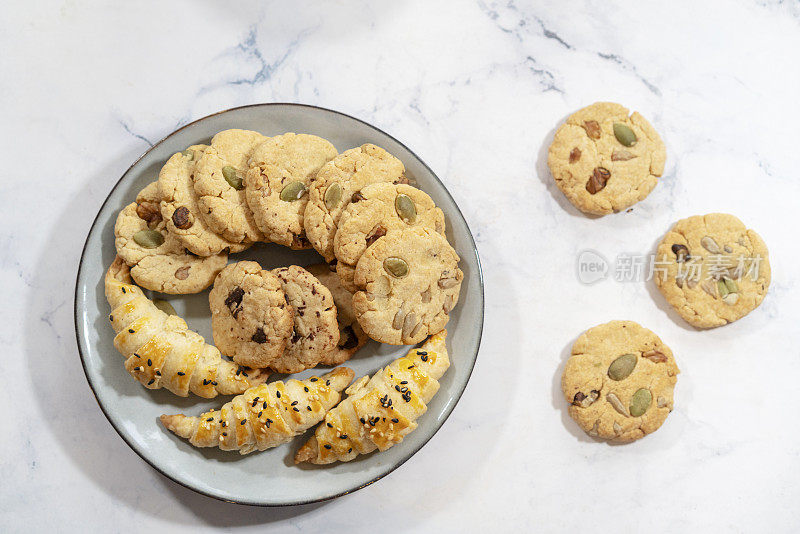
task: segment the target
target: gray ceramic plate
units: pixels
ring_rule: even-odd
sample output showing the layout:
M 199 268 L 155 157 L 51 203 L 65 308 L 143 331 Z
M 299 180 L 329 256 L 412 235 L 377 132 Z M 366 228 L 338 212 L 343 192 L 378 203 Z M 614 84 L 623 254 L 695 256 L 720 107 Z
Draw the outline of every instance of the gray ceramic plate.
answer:
M 200 119 L 174 132 L 151 148 L 126 172 L 112 190 L 95 219 L 85 244 L 77 278 L 75 309 L 77 340 L 86 376 L 100 406 L 114 428 L 138 455 L 167 477 L 198 492 L 227 501 L 268 506 L 299 504 L 330 499 L 363 487 L 383 477 L 406 461 L 433 436 L 450 414 L 466 386 L 477 356 L 483 324 L 484 303 L 482 274 L 474 240 L 459 209 L 440 180 L 413 152 L 388 134 L 358 119 L 327 109 L 295 104 L 261 104 L 232 109 Z M 348 463 L 316 467 L 294 467 L 292 457 L 307 435 L 278 448 L 245 456 L 215 449 L 196 449 L 163 429 L 157 419 L 162 413 L 185 413 L 191 416 L 226 402 L 225 396 L 211 401 L 193 397 L 183 399 L 163 390 L 149 391 L 130 378 L 113 346 L 113 331 L 107 323 L 108 305 L 103 295 L 102 277 L 115 256 L 113 229 L 118 210 L 135 199 L 137 191 L 156 178 L 167 157 L 193 144 L 206 143 L 216 132 L 231 128 L 252 129 L 271 136 L 289 131 L 314 134 L 330 140 L 340 152 L 367 142 L 383 147 L 403 161 L 409 178 L 432 197 L 447 215 L 448 237 L 461 257 L 465 277 L 458 306 L 450 316 L 448 343 L 453 365 L 441 381 L 441 389 L 419 421 L 419 427 L 400 444 L 383 453 L 367 455 Z M 276 245 L 261 244 L 244 253 L 232 256 L 232 260 L 254 259 L 267 269 L 288 264 L 308 265 L 321 259 L 314 251 L 295 252 Z M 166 297 L 191 327 L 212 340 L 207 291 L 197 295 Z M 348 364 L 358 375 L 371 374 L 408 349 L 372 343 L 363 348 Z M 299 374 L 300 379 L 312 373 L 308 371 Z

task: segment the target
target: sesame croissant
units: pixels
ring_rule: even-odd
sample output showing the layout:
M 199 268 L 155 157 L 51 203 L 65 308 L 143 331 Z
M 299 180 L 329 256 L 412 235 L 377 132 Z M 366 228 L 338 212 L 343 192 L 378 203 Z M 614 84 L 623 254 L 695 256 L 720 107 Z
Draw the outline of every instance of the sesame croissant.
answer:
M 448 368 L 450 364 L 445 344 L 447 331 L 443 331 L 429 338 L 419 349 L 413 349 L 404 357 L 397 359 L 371 377 L 364 376 L 346 390 L 348 397 L 326 415 L 323 423 L 318 426 L 314 434 L 301 448 L 295 456 L 295 463 L 308 462 L 316 464 L 326 464 L 338 461 L 350 461 L 360 454 L 366 454 L 376 449 L 383 451 L 400 442 L 418 426 L 414 421 L 426 411 L 428 403 L 439 389 L 438 380 Z
M 279 381 L 254 387 L 235 397 L 218 411 L 212 410 L 197 417 L 188 417 L 184 415 L 162 415 L 160 419 L 166 428 L 179 436 L 188 439 L 195 447 L 218 447 L 223 450 L 237 450 L 243 455 L 256 450 L 265 450 L 287 442 L 319 422 L 330 409 L 339 402 L 342 390 L 352 381 L 354 374 L 350 368 L 339 367 L 319 378 L 314 377 L 301 381 L 292 379 L 285 382 Z
M 114 345 L 121 354 L 126 357 L 125 366 L 130 374 L 149 389 L 164 388 L 180 396 L 186 397 L 189 392 L 205 398 L 212 398 L 219 394 L 227 395 L 241 393 L 250 387 L 263 383 L 268 377 L 267 371 L 244 368 L 222 358 L 218 349 L 206 343 L 201 335 L 190 330 L 184 320 L 176 315 L 169 315 L 156 307 L 131 280 L 129 268 L 121 258 L 117 257 L 105 275 L 105 293 L 112 310 L 109 319 L 115 331 Z

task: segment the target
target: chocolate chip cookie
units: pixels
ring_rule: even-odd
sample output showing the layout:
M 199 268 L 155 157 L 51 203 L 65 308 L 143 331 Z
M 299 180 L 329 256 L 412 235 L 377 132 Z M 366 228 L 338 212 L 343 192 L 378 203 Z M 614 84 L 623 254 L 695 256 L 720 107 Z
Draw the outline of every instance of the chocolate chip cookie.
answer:
M 743 317 L 760 305 L 767 293 L 771 277 L 768 251 L 764 242 L 756 232 L 747 228 L 737 217 L 727 214 L 716 213 L 690 217 L 677 222 L 658 246 L 654 267 L 654 280 L 667 300 L 687 322 L 698 328 L 711 328 L 727 324 Z
M 158 187 L 161 196 L 160 211 L 166 223 L 167 230 L 189 251 L 199 256 L 212 256 L 227 249 L 232 253 L 240 252 L 249 246 L 249 244 L 234 243 L 212 231 L 201 215 L 197 195 L 194 189 L 194 177 L 196 166 L 206 149 L 207 145 L 195 145 L 170 157 L 159 173 Z
M 369 339 L 356 320 L 353 308 L 353 293 L 344 288 L 340 281 L 339 276 L 332 270 L 328 264 L 320 263 L 305 268 L 328 288 L 332 295 L 337 311 L 337 320 L 339 331 L 339 340 L 336 347 L 329 351 L 319 363 L 331 366 L 338 365 L 350 359 L 354 353 L 366 344 Z
M 606 439 L 616 442 L 630 442 L 641 438 L 659 428 L 673 408 L 673 392 L 679 371 L 671 351 L 654 333 L 632 321 L 611 321 L 588 330 L 579 337 L 572 347 L 572 355 L 567 362 L 562 378 L 562 390 L 569 405 L 569 415 L 591 436 Z
M 557 185 L 573 205 L 585 213 L 603 215 L 624 210 L 644 198 L 653 190 L 664 170 L 666 155 L 665 145 L 658 134 L 646 119 L 637 112 L 630 114 L 628 109 L 618 104 L 599 101 L 572 114 L 556 132 L 548 153 L 548 165 Z
M 220 272 L 209 295 L 214 343 L 222 352 L 231 357 L 238 364 L 255 368 L 263 368 L 269 366 L 283 355 L 293 331 L 294 308 L 289 305 L 280 281 L 273 273 L 263 270 L 257 262 L 242 261 L 228 266 Z
M 444 214 L 425 192 L 406 184 L 379 183 L 365 186 L 357 197 L 342 212 L 334 239 L 334 252 L 338 261 L 336 271 L 342 275 L 342 282 L 347 289 L 355 291 L 353 276 L 356 263 L 368 246 L 391 230 L 420 226 L 431 229 L 444 235 L 445 225 Z M 349 270 L 345 264 L 351 266 Z
M 263 241 L 264 237 L 257 226 L 252 212 L 247 204 L 244 186 L 244 177 L 249 167 L 249 158 L 255 148 L 266 140 L 266 137 L 257 132 L 246 130 L 232 129 L 217 133 L 212 139 L 210 147 L 206 149 L 198 161 L 195 172 L 194 186 L 202 216 L 211 230 L 230 241 L 239 243 Z
M 336 347 L 340 336 L 337 321 L 337 309 L 332 295 L 328 288 L 310 273 L 301 267 L 295 265 L 275 269 L 271 272 L 278 278 L 289 303 L 294 311 L 294 327 L 284 353 L 270 364 L 271 369 L 283 373 L 295 373 L 315 366 L 323 360 L 329 352 Z
M 203 258 L 188 253 L 174 235 L 169 232 L 160 212 L 160 197 L 158 183 L 154 182 L 144 188 L 137 196 L 136 202 L 129 204 L 118 215 L 114 230 L 116 252 L 130 268 L 130 273 L 135 282 L 146 289 L 173 294 L 187 294 L 202 291 L 210 285 L 219 271 L 223 269 L 227 262 L 227 254 L 224 252 Z
M 358 148 L 347 150 L 324 165 L 319 171 L 309 190 L 309 199 L 304 216 L 304 226 L 307 238 L 315 249 L 329 262 L 335 258 L 333 247 L 337 225 L 342 212 L 363 187 L 370 184 L 382 182 L 397 183 L 406 183 L 403 163 L 383 149 L 371 144 L 365 144 Z
M 358 322 L 369 337 L 387 344 L 415 344 L 445 328 L 451 311 L 457 302 L 464 274 L 458 267 L 459 257 L 444 236 L 428 228 L 418 226 L 399 230 L 391 230 L 385 236 L 378 238 L 363 254 L 356 265 L 355 283 L 359 290 L 353 297 L 353 306 Z
M 250 168 L 245 177 L 245 189 L 247 202 L 253 213 L 258 227 L 268 240 L 295 249 L 311 248 L 304 231 L 303 218 L 308 200 L 307 190 L 321 167 L 337 155 L 337 150 L 330 142 L 314 135 L 287 133 L 269 139 L 256 147 L 250 159 Z

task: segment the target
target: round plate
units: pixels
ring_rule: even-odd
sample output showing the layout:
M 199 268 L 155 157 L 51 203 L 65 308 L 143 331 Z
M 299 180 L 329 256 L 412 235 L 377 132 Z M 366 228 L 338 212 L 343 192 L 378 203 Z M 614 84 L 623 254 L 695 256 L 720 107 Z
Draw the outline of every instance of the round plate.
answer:
M 450 414 L 466 386 L 476 359 L 483 325 L 484 302 L 482 274 L 475 243 L 461 212 L 440 180 L 412 151 L 388 134 L 358 119 L 328 109 L 296 104 L 261 104 L 236 108 L 205 117 L 179 129 L 153 146 L 121 177 L 102 206 L 87 237 L 78 272 L 75 302 L 75 319 L 78 344 L 86 377 L 105 415 L 126 443 L 150 465 L 176 482 L 204 494 L 227 501 L 264 506 L 292 505 L 326 500 L 357 490 L 383 477 L 406 461 L 433 436 Z M 384 452 L 362 456 L 351 462 L 320 466 L 294 466 L 293 455 L 309 434 L 298 437 L 289 444 L 244 456 L 215 449 L 198 449 L 165 430 L 156 419 L 162 414 L 184 413 L 192 416 L 222 405 L 230 396 L 208 400 L 197 397 L 180 398 L 164 390 L 149 391 L 133 380 L 124 369 L 122 356 L 113 347 L 113 331 L 107 320 L 109 308 L 104 296 L 103 275 L 115 256 L 113 228 L 119 209 L 134 201 L 138 191 L 157 178 L 160 168 L 171 155 L 193 144 L 207 143 L 216 132 L 232 128 L 254 129 L 268 136 L 289 132 L 311 133 L 330 140 L 340 152 L 370 142 L 384 148 L 404 162 L 408 178 L 431 196 L 446 215 L 449 239 L 459 254 L 465 277 L 459 301 L 448 324 L 448 345 L 452 366 L 440 381 L 442 387 L 418 422 L 419 427 L 399 444 Z M 296 252 L 274 244 L 260 244 L 241 254 L 231 255 L 231 261 L 254 259 L 267 269 L 290 264 L 308 265 L 322 260 L 314 251 Z M 183 319 L 210 342 L 212 338 L 207 290 L 197 295 L 166 296 Z M 409 349 L 370 342 L 345 364 L 355 370 L 356 377 L 373 373 Z M 310 369 L 296 376 L 301 379 L 313 373 Z

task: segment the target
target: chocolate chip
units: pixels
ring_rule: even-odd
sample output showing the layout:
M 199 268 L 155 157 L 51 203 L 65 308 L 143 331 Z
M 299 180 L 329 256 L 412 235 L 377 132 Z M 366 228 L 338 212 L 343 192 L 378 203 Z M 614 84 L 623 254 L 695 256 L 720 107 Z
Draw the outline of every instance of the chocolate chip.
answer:
M 341 330 L 340 335 L 340 339 L 338 345 L 343 349 L 347 350 L 355 348 L 358 344 L 358 340 L 351 326 L 348 326 Z
M 225 299 L 225 305 L 229 308 L 235 319 L 241 310 L 241 305 L 244 294 L 244 291 L 241 287 L 237 286 L 230 292 L 229 296 Z
M 173 212 L 172 221 L 176 228 L 181 229 L 187 229 L 191 227 L 193 223 L 190 219 L 190 213 L 187 207 L 181 206 Z
M 266 343 L 267 339 L 266 335 L 264 331 L 260 326 L 259 328 L 257 328 L 251 339 L 252 339 L 253 342 L 261 344 Z
M 355 203 L 365 199 L 365 197 L 359 192 L 357 192 L 352 195 L 351 200 L 352 203 Z

